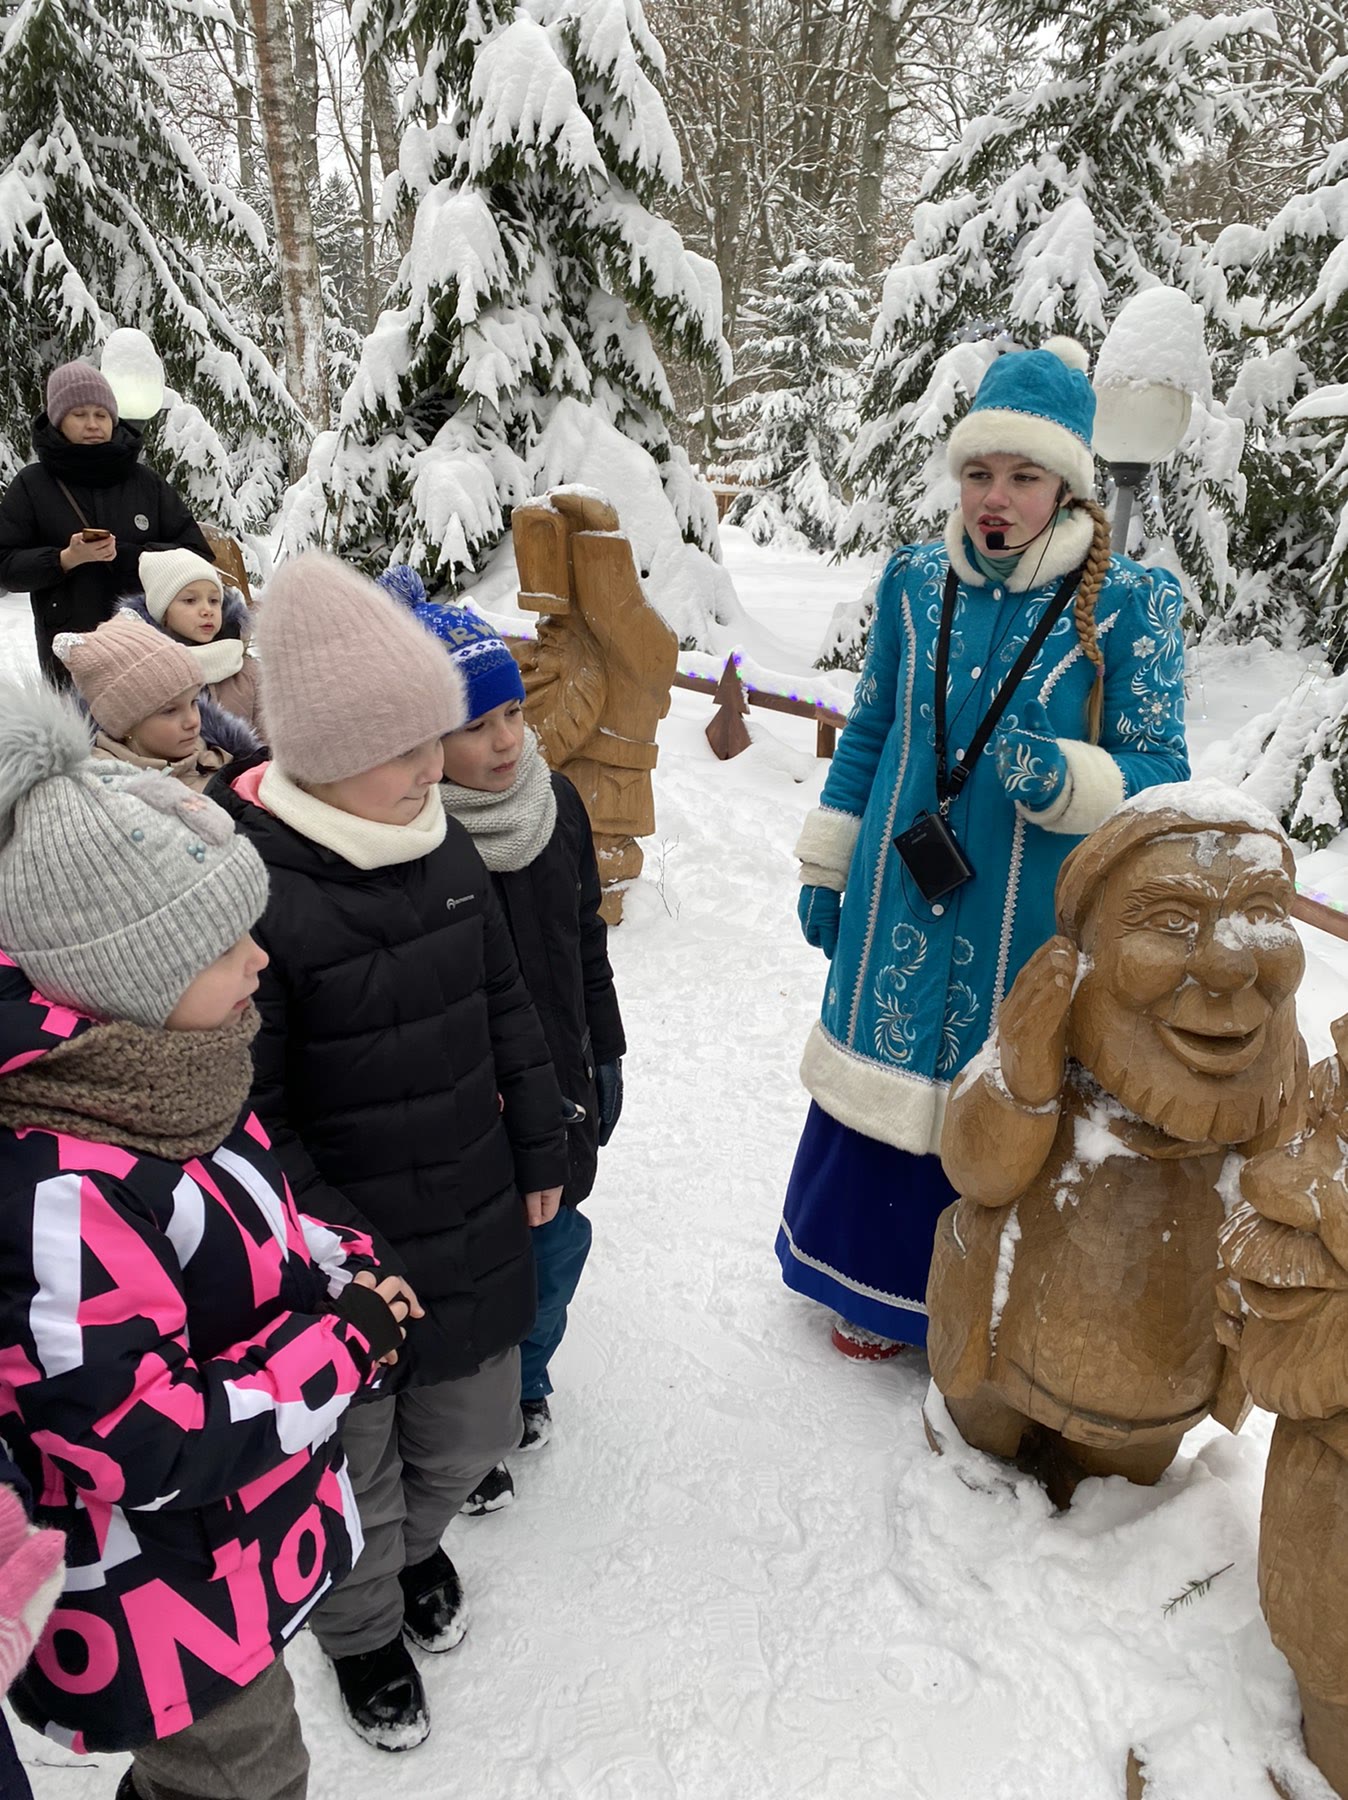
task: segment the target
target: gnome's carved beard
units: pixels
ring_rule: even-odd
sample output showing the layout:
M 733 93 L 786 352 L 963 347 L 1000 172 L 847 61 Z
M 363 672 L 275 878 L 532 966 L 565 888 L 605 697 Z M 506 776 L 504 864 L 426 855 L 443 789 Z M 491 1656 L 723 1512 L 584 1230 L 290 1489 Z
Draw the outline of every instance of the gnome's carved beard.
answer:
M 1251 1142 L 1272 1123 L 1297 1085 L 1299 1040 L 1294 1003 L 1286 999 L 1269 1013 L 1264 1045 L 1256 1061 L 1242 1072 L 1219 1076 L 1199 1074 L 1182 1063 L 1166 1045 L 1151 1014 L 1134 1012 L 1112 996 L 1094 995 L 1092 1004 L 1082 1005 L 1087 983 L 1083 983 L 1073 1014 L 1071 1051 L 1076 1060 L 1135 1116 L 1181 1141 L 1239 1146 Z

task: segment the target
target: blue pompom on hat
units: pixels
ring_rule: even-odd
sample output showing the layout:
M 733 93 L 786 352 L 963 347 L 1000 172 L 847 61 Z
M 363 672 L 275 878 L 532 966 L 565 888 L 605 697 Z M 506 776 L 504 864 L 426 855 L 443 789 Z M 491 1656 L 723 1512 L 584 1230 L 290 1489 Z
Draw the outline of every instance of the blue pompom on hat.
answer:
M 1018 454 L 1063 478 L 1074 497 L 1093 497 L 1096 476 L 1091 446 L 1095 412 L 1095 395 L 1087 376 L 1088 356 L 1082 344 L 1058 336 L 1036 350 L 1007 352 L 987 369 L 970 410 L 949 435 L 946 461 L 957 478 L 965 464 L 977 457 L 1000 453 Z
M 426 600 L 424 587 L 415 571 L 406 565 L 396 565 L 378 578 L 380 586 L 405 604 L 424 629 L 442 642 L 463 680 L 467 703 L 466 725 L 510 700 L 523 703 L 526 697 L 519 666 L 504 640 L 484 618 L 465 607 Z

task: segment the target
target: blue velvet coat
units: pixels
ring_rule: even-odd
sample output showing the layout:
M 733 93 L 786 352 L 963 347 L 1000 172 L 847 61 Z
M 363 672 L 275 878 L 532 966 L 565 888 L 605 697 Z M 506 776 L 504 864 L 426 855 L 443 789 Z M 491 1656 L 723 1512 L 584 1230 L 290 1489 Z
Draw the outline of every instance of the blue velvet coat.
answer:
M 1114 557 L 1096 605 L 1098 639 L 1105 658 L 1104 722 L 1098 747 L 1082 742 L 1094 668 L 1082 652 L 1070 605 L 1046 640 L 1003 717 L 1009 725 L 1030 697 L 1043 703 L 1073 775 L 1065 800 L 1035 819 L 1006 792 L 989 744 L 954 804 L 949 823 L 974 868 L 975 877 L 933 905 L 925 901 L 891 843 L 924 810 L 935 811 L 934 666 L 944 586 L 952 559 L 960 578 L 949 654 L 947 714 L 950 752 L 962 750 L 1066 572 L 1080 563 L 1090 542 L 1090 520 L 1073 514 L 1055 530 L 1034 585 L 1021 592 L 985 580 L 971 565 L 958 513 L 944 542 L 905 548 L 892 558 L 879 584 L 868 654 L 820 803 L 801 839 L 802 880 L 821 877 L 844 890 L 839 941 L 829 970 L 822 1012 L 805 1050 L 801 1078 L 826 1113 L 869 1136 L 918 1154 L 937 1150 L 948 1085 L 989 1034 L 999 1006 L 1020 968 L 1054 930 L 1053 885 L 1066 854 L 1125 798 L 1146 787 L 1189 776 L 1183 721 L 1182 596 L 1173 575 Z

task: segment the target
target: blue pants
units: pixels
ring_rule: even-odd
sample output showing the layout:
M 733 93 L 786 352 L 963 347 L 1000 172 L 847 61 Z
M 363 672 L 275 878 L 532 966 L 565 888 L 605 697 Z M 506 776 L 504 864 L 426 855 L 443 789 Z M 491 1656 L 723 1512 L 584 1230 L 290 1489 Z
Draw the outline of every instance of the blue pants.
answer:
M 536 1320 L 529 1337 L 521 1344 L 521 1398 L 526 1401 L 545 1398 L 554 1391 L 547 1372 L 549 1363 L 563 1337 L 567 1320 L 567 1308 L 575 1292 L 591 1246 L 592 1228 L 588 1218 L 576 1207 L 562 1205 L 553 1220 L 531 1232 L 537 1275 L 538 1301 Z

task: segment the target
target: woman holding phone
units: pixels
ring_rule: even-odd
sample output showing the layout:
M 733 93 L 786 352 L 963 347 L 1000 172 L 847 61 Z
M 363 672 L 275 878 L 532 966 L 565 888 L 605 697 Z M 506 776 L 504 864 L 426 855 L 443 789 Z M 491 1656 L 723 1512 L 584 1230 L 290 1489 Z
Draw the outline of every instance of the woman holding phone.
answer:
M 141 431 L 119 420 L 115 394 L 103 374 L 86 362 L 73 360 L 55 369 L 47 380 L 46 409 L 36 417 L 31 431 L 36 460 L 21 470 L 0 501 L 0 587 L 30 593 L 40 665 L 48 682 L 64 688 L 70 677 L 51 649 L 54 637 L 62 631 L 91 631 L 113 615 L 118 599 L 139 589 L 138 562 L 142 550 L 185 546 L 212 563 L 214 557 L 198 525 L 173 487 L 141 462 Z
M 806 1046 L 801 1075 L 812 1100 L 790 1181 L 776 1248 L 788 1287 L 834 1309 L 834 1346 L 856 1359 L 879 1359 L 926 1340 L 925 1294 L 936 1218 L 954 1197 L 938 1156 L 946 1097 L 955 1078 L 985 1042 L 1016 972 L 1052 933 L 1054 882 L 1067 852 L 1126 798 L 1151 785 L 1186 779 L 1180 586 L 1171 574 L 1111 555 L 1109 523 L 1095 500 L 1091 443 L 1095 405 L 1081 345 L 1057 338 L 1043 348 L 998 356 L 947 443 L 947 465 L 961 492 L 941 541 L 899 549 L 879 581 L 867 655 L 847 728 L 799 842 L 801 928 L 830 961 L 822 1013 Z

